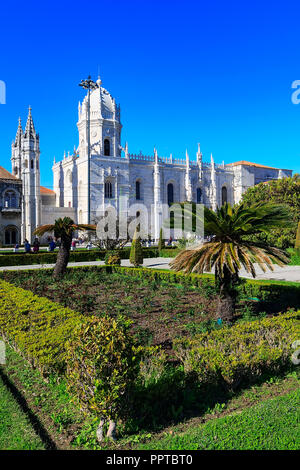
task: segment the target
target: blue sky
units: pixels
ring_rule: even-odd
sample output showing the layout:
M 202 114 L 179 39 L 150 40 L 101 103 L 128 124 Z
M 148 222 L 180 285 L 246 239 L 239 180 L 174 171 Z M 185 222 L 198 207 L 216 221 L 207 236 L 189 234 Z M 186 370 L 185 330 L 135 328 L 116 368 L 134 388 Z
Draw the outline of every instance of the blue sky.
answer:
M 246 160 L 277 167 L 290 168 L 300 173 L 300 106 L 292 103 L 292 81 L 300 79 L 299 16 L 300 10 L 299 2 L 249 1 L 158 1 L 114 0 L 87 2 L 50 1 L 1 2 L 0 17 L 0 80 L 5 81 L 7 89 L 6 105 L 0 104 L 0 164 L 10 170 L 10 144 L 15 135 L 19 115 L 25 126 L 28 105 L 32 105 L 32 112 L 36 128 L 40 134 L 41 152 L 41 183 L 49 188 L 53 185 L 51 168 L 54 154 L 57 160 L 79 143 L 76 124 L 78 101 L 83 98 L 83 91 L 77 84 L 90 73 L 96 80 L 99 66 L 103 84 L 121 105 L 122 141 L 128 140 L 130 153 L 152 154 L 154 145 L 162 156 L 184 157 L 186 147 L 191 158 L 195 158 L 198 141 L 206 161 L 213 154 L 216 162 Z

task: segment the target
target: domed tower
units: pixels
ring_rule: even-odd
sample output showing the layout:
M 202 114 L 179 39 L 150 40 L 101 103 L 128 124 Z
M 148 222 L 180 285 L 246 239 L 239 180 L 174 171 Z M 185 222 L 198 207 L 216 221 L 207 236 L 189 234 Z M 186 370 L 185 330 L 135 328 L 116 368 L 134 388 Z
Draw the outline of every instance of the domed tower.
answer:
M 101 86 L 102 81 L 98 78 L 97 83 L 98 87 L 91 91 L 90 98 L 90 134 L 91 156 L 95 155 L 111 157 L 121 157 L 121 151 L 120 146 L 121 138 L 121 132 L 122 126 L 120 120 L 120 106 L 116 104 L 115 100 L 107 90 Z M 88 108 L 88 97 L 86 96 L 82 103 L 79 102 L 78 109 L 78 121 L 77 125 L 79 134 L 79 157 L 87 156 L 88 151 L 87 146 Z

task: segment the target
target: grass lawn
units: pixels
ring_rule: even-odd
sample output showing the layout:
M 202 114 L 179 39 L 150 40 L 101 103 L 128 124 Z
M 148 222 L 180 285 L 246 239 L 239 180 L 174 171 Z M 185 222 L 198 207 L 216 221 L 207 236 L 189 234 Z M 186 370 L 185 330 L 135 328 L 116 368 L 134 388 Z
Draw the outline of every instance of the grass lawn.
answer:
M 44 444 L 35 432 L 29 420 L 10 391 L 8 390 L 1 377 L 0 378 L 0 405 L 1 403 L 0 412 L 0 450 L 40 450 L 45 449 Z
M 138 446 L 137 449 L 181 450 L 276 450 L 296 450 L 300 448 L 300 389 L 274 399 L 268 400 L 251 408 L 235 414 L 212 420 L 203 425 L 191 428 L 186 432 L 175 435 L 173 431 L 166 437 Z
M 116 442 L 97 443 L 95 433 L 97 423 L 94 419 L 83 414 L 73 404 L 65 388 L 64 381 L 58 382 L 51 379 L 47 384 L 42 378 L 38 370 L 33 370 L 26 361 L 7 345 L 7 363 L 4 370 L 9 379 L 22 394 L 30 410 L 36 417 L 41 427 L 47 430 L 48 435 L 57 449 L 164 449 L 189 450 L 207 448 L 229 449 L 236 448 L 249 448 L 253 449 L 268 448 L 288 449 L 300 447 L 299 424 L 299 391 L 300 371 L 296 370 L 284 376 L 271 378 L 268 381 L 241 391 L 238 395 L 204 406 L 203 412 L 190 419 L 166 427 L 157 433 L 146 428 L 136 433 L 121 432 Z M 0 449 L 38 449 L 49 448 L 49 439 L 44 439 L 45 445 L 38 438 L 26 416 L 5 386 L 0 381 Z M 217 441 L 213 436 L 218 436 Z M 298 431 L 296 428 L 298 419 Z

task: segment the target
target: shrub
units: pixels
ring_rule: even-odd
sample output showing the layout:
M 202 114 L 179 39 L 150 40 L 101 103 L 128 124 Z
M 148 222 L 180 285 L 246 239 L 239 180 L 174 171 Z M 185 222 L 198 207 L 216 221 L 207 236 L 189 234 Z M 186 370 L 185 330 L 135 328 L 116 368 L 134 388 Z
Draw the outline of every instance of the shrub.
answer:
M 136 267 L 143 264 L 143 250 L 140 237 L 135 234 L 134 238 L 132 242 L 130 254 L 130 263 L 134 265 Z
M 158 249 L 160 253 L 161 252 L 165 246 L 165 242 L 163 236 L 163 230 L 161 227 L 160 232 L 158 245 Z
M 293 351 L 291 347 L 293 342 L 300 338 L 300 311 L 288 313 L 279 317 L 265 318 L 258 321 L 239 323 L 232 327 L 201 334 L 191 339 L 179 339 L 174 341 L 174 347 L 176 355 L 183 365 L 186 373 L 195 377 L 200 383 L 214 385 L 222 384 L 232 389 L 236 388 L 243 380 L 249 382 L 253 381 L 266 372 L 277 373 L 284 367 L 291 363 L 290 359 Z
M 95 317 L 90 318 L 76 330 L 76 339 L 68 343 L 67 368 L 68 385 L 71 392 L 76 397 L 82 409 L 93 413 L 100 417 L 115 421 L 128 410 L 129 392 L 139 372 L 139 362 L 143 347 L 135 347 L 129 330 L 132 322 L 121 316 L 114 318 L 105 316 L 100 319 Z
M 41 370 L 44 375 L 52 371 L 63 373 L 65 366 L 66 344 L 66 338 L 72 338 L 74 333 L 74 329 L 80 322 L 81 318 L 80 314 L 51 301 L 45 298 L 41 298 L 35 295 L 31 292 L 14 286 L 0 279 L 0 332 L 15 348 L 19 350 L 24 357 L 33 365 Z
M 105 264 L 110 265 L 121 265 L 121 257 L 119 252 L 115 251 L 116 252 L 107 252 L 105 256 Z
M 295 248 L 296 254 L 300 255 L 300 222 L 299 220 L 298 224 L 295 243 Z

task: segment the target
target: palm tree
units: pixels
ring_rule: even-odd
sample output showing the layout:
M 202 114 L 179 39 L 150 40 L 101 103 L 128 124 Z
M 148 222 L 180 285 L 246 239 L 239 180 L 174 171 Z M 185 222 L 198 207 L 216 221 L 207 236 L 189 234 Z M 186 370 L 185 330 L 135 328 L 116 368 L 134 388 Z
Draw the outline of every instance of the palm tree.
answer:
M 220 294 L 217 312 L 217 317 L 229 321 L 233 319 L 236 295 L 236 285 L 239 279 L 239 271 L 242 267 L 255 278 L 256 275 L 254 263 L 258 264 L 265 273 L 267 267 L 273 271 L 273 263 L 283 266 L 289 261 L 284 252 L 277 248 L 255 241 L 251 240 L 251 236 L 264 232 L 269 232 L 272 228 L 285 226 L 289 223 L 288 216 L 288 211 L 284 205 L 265 204 L 261 205 L 257 204 L 247 208 L 242 204 L 232 207 L 228 202 L 214 212 L 204 206 L 204 234 L 209 237 L 209 241 L 204 242 L 199 248 L 182 251 L 170 264 L 172 269 L 177 271 L 182 270 L 187 273 L 193 272 L 197 273 L 210 272 L 214 267 L 215 273 L 215 282 Z M 191 211 L 190 215 L 195 216 Z
M 54 224 L 50 224 L 44 225 L 37 227 L 34 232 L 37 236 L 41 236 L 49 232 L 53 232 L 55 237 L 61 239 L 61 243 L 59 249 L 53 275 L 56 279 L 61 276 L 65 273 L 68 264 L 71 244 L 72 240 L 72 236 L 74 232 L 78 230 L 83 231 L 96 231 L 96 225 L 80 224 L 75 224 L 73 220 L 68 217 L 56 219 Z

